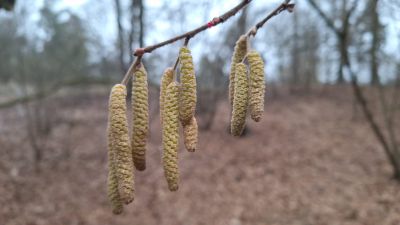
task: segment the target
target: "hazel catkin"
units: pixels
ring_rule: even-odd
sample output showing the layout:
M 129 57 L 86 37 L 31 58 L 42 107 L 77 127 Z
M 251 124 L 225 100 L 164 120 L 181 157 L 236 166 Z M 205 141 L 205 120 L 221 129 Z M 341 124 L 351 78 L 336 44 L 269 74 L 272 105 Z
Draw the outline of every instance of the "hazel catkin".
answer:
M 264 63 L 259 53 L 255 51 L 250 51 L 247 56 L 249 64 L 250 76 L 249 75 L 250 83 L 250 88 L 249 86 L 250 91 L 249 102 L 251 118 L 258 123 L 260 121 L 264 110 L 264 94 L 265 90 L 264 75 Z
M 174 191 L 178 190 L 179 177 L 178 164 L 178 157 L 179 121 L 179 110 L 178 106 L 179 100 L 179 84 L 175 81 L 168 85 L 165 98 L 164 107 L 164 120 L 162 130 L 163 157 L 163 164 L 165 177 L 167 181 L 169 190 Z
M 196 92 L 196 80 L 194 68 L 193 61 L 190 50 L 186 47 L 182 47 L 180 50 L 179 58 L 181 66 L 180 65 L 181 81 L 180 105 L 179 114 L 180 120 L 183 125 L 188 124 L 193 116 L 194 116 L 197 99 Z
M 134 178 L 131 146 L 129 142 L 128 127 L 126 113 L 126 86 L 121 84 L 117 84 L 112 88 L 109 103 L 109 123 L 108 128 L 109 142 L 109 146 L 111 153 L 114 157 L 115 167 L 118 180 L 119 193 L 123 202 L 127 204 L 133 201 L 134 197 Z M 115 183 L 109 188 L 115 191 Z M 115 178 L 110 177 L 113 183 Z
M 196 149 L 197 144 L 198 140 L 198 128 L 197 121 L 195 117 L 192 117 L 191 121 L 187 124 L 183 126 L 183 131 L 185 148 L 190 152 L 194 152 Z
M 160 88 L 160 97 L 159 101 L 160 107 L 160 117 L 161 125 L 163 122 L 163 116 L 165 97 L 167 88 L 169 84 L 173 81 L 174 74 L 174 70 L 171 66 L 164 71 L 161 81 Z
M 231 65 L 229 79 L 229 100 L 232 107 L 234 99 L 235 79 L 235 74 L 236 74 L 235 70 L 237 63 L 241 62 L 245 56 L 247 52 L 247 37 L 243 34 L 238 40 L 235 45 L 233 55 L 231 61 Z
M 146 150 L 146 146 L 148 131 L 149 116 L 148 109 L 148 92 L 147 73 L 142 63 L 139 68 L 135 72 L 132 81 L 132 114 L 132 145 L 133 161 L 136 168 L 141 171 L 146 169 L 146 161 L 145 156 Z
M 235 86 L 233 104 L 233 108 L 231 122 L 231 134 L 235 136 L 240 136 L 244 129 L 247 110 L 248 104 L 248 81 L 247 76 L 246 65 L 242 63 L 237 63 L 235 71 Z

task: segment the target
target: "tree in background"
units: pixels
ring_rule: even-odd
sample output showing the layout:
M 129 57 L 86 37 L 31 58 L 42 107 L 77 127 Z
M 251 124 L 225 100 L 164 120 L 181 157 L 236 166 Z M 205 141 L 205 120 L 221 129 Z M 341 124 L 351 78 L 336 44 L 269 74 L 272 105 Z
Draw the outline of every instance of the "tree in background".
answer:
M 127 60 L 129 59 L 130 63 L 133 59 L 133 50 L 135 46 L 138 47 L 144 45 L 144 38 L 145 40 L 144 31 L 145 24 L 144 21 L 144 16 L 145 8 L 143 0 L 131 0 L 129 10 L 127 15 L 122 6 L 124 2 L 120 0 L 114 0 L 115 6 L 115 13 L 117 25 L 117 43 L 119 54 L 119 59 L 121 74 L 125 73 L 128 67 L 128 64 Z M 129 21 L 129 27 L 127 28 L 123 26 L 124 21 Z
M 10 11 L 14 8 L 15 2 L 15 0 L 0 0 L 0 9 L 4 8 L 5 10 Z
M 346 60 L 347 52 L 351 39 L 351 35 L 350 33 L 351 29 L 350 18 L 354 12 L 356 7 L 357 7 L 358 1 L 351 1 L 347 0 L 335 1 L 330 2 L 331 6 L 330 6 L 332 14 L 331 17 L 328 16 L 314 0 L 307 0 L 309 4 L 313 7 L 325 22 L 326 24 L 336 37 L 337 41 L 337 47 L 340 56 L 339 63 L 337 81 L 338 84 L 344 83 L 344 69 Z M 340 5 L 337 5 L 339 1 Z
M 35 167 L 38 171 L 39 165 L 48 146 L 47 144 L 51 135 L 55 124 L 60 124 L 59 112 L 47 97 L 53 94 L 65 85 L 78 84 L 89 78 L 89 53 L 87 47 L 86 31 L 79 17 L 67 11 L 55 12 L 48 1 L 40 11 L 40 20 L 35 29 L 45 31 L 46 36 L 42 39 L 32 37 L 30 27 L 25 25 L 26 10 L 22 9 L 15 12 L 12 18 L 5 19 L 6 23 L 0 23 L 0 29 L 8 32 L 0 32 L 0 41 L 5 44 L 0 54 L 0 79 L 7 82 L 17 84 L 14 85 L 18 98 L 2 104 L 3 107 L 17 103 L 23 103 L 22 106 L 26 128 L 26 134 L 33 152 L 33 159 Z M 60 20 L 61 14 L 64 19 Z
M 358 83 L 358 78 L 353 70 L 354 68 L 351 61 L 348 49 L 348 42 L 351 37 L 349 34 L 349 23 L 350 17 L 355 11 L 358 1 L 353 2 L 350 8 L 343 7 L 343 25 L 340 30 L 334 25 L 334 21 L 330 19 L 320 7 L 312 0 L 308 0 L 311 5 L 324 21 L 327 26 L 335 33 L 338 39 L 338 44 L 340 49 L 341 57 L 340 69 L 342 73 L 346 72 L 349 77 L 350 77 L 354 95 L 360 106 L 364 115 L 372 130 L 385 152 L 394 172 L 394 178 L 400 181 L 400 148 L 397 139 L 397 133 L 394 127 L 395 122 L 395 118 L 397 115 L 396 103 L 398 98 L 398 91 L 396 87 L 393 93 L 393 103 L 389 106 L 384 96 L 383 89 L 379 81 L 379 77 L 376 78 L 379 86 L 380 99 L 383 115 L 380 115 L 372 110 L 367 99 Z M 384 118 L 383 126 L 381 127 L 376 118 L 380 116 Z M 379 21 L 379 20 L 375 4 L 375 9 L 373 9 L 375 13 L 372 20 Z M 377 32 L 376 24 L 375 24 L 373 29 L 373 32 Z M 371 66 L 372 71 L 378 68 L 377 67 Z M 344 5 L 346 5 L 346 1 L 343 1 Z M 370 51 L 372 56 L 374 51 Z M 373 42 L 371 46 L 375 46 Z M 375 76 L 379 76 L 377 72 Z
M 371 80 L 371 84 L 376 85 L 380 82 L 378 73 L 379 69 L 379 63 L 378 56 L 380 47 L 383 40 L 382 35 L 382 29 L 383 29 L 379 19 L 378 10 L 378 0 L 369 0 L 368 2 L 368 6 L 366 11 L 366 15 L 369 15 L 368 20 L 369 18 L 369 30 L 372 35 L 372 39 L 370 49 L 370 66 Z
M 283 44 L 281 48 L 290 48 L 290 61 L 289 65 L 290 71 L 290 77 L 288 81 L 290 86 L 290 93 L 297 93 L 298 91 L 307 92 L 310 90 L 312 82 L 316 82 L 319 63 L 318 51 L 320 47 L 320 37 L 316 23 L 313 18 L 305 14 L 299 18 L 299 14 L 304 12 L 299 9 L 293 12 L 292 22 L 293 32 L 288 42 L 292 44 L 287 46 Z

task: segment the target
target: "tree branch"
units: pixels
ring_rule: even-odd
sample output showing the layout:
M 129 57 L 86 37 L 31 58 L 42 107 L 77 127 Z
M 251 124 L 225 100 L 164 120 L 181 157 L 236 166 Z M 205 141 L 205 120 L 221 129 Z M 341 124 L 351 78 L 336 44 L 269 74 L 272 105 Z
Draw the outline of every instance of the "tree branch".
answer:
M 191 38 L 192 38 L 199 33 L 204 31 L 207 29 L 217 25 L 226 21 L 249 4 L 253 0 L 244 0 L 229 11 L 218 17 L 213 18 L 211 21 L 195 29 L 165 41 L 161 42 L 157 44 L 145 47 L 137 48 L 134 52 L 134 56 L 136 56 L 135 62 L 131 64 L 123 79 L 121 83 L 126 84 L 135 70 L 140 64 L 142 56 L 146 53 L 150 53 L 154 50 L 163 46 L 171 44 L 181 39 L 185 39 L 184 45 L 186 46 Z M 251 35 L 255 36 L 256 32 L 260 28 L 270 19 L 285 10 L 291 12 L 296 4 L 289 4 L 290 0 L 285 0 L 282 4 L 273 11 L 265 18 L 261 21 L 257 23 L 254 27 L 247 32 L 246 35 L 251 36 Z
M 151 46 L 143 47 L 135 50 L 134 54 L 135 56 L 139 56 L 145 54 L 145 53 L 149 53 L 156 49 L 175 42 L 184 38 L 188 39 L 192 38 L 199 33 L 207 29 L 217 25 L 226 21 L 231 17 L 233 16 L 239 11 L 249 4 L 252 0 L 243 0 L 243 1 L 229 11 L 218 17 L 216 17 L 209 22 L 193 30 L 183 34 L 177 36 L 170 39 Z

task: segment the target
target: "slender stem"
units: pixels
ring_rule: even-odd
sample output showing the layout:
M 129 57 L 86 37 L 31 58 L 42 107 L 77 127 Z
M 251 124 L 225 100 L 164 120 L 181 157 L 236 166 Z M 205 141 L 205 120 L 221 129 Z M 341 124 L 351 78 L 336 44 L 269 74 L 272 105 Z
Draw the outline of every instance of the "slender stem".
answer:
M 248 52 L 243 58 L 241 62 L 241 63 L 245 63 L 248 57 Z
M 186 48 L 189 42 L 191 37 L 187 36 L 189 37 L 186 37 L 184 43 L 184 45 Z
M 243 1 L 229 11 L 218 17 L 216 17 L 209 22 L 195 29 L 183 34 L 177 36 L 170 39 L 151 46 L 143 47 L 135 50 L 134 55 L 137 56 L 152 52 L 154 50 L 177 41 L 185 38 L 188 39 L 192 38 L 199 33 L 206 30 L 207 29 L 217 25 L 224 22 L 234 15 L 239 11 L 249 4 L 252 0 L 243 0 Z
M 175 71 L 177 68 L 179 61 L 179 54 L 174 65 L 173 70 Z
M 139 65 L 140 65 L 142 56 L 138 56 L 138 58 L 137 56 L 135 62 L 131 64 L 128 70 L 124 76 L 123 81 L 122 79 L 121 84 L 127 85 L 130 79 Z

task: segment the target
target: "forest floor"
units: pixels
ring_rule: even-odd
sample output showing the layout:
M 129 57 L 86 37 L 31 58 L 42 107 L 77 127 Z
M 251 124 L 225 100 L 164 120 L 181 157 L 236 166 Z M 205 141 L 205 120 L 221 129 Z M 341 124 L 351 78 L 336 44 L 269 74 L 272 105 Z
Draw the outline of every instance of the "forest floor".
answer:
M 248 131 L 245 137 L 237 138 L 228 135 L 229 107 L 225 100 L 220 105 L 211 130 L 200 132 L 198 150 L 194 153 L 187 153 L 182 147 L 179 153 L 179 164 L 181 176 L 179 191 L 175 192 L 168 191 L 161 164 L 160 131 L 158 113 L 153 113 L 150 138 L 148 145 L 147 170 L 135 173 L 136 200 L 124 208 L 123 215 L 113 216 L 106 195 L 107 160 L 106 139 L 106 130 L 108 95 L 104 90 L 57 99 L 55 106 L 47 108 L 49 124 L 41 122 L 43 137 L 35 141 L 44 154 L 37 173 L 33 162 L 32 138 L 28 135 L 22 106 L 0 110 L 0 224 L 9 225 L 109 225 L 113 224 L 180 225 L 243 225 L 400 225 L 400 184 L 391 178 L 392 170 L 383 151 L 360 113 L 353 118 L 353 104 L 350 90 L 346 88 L 320 91 L 307 95 L 281 95 L 267 101 L 265 114 L 261 122 L 257 123 L 247 120 Z

